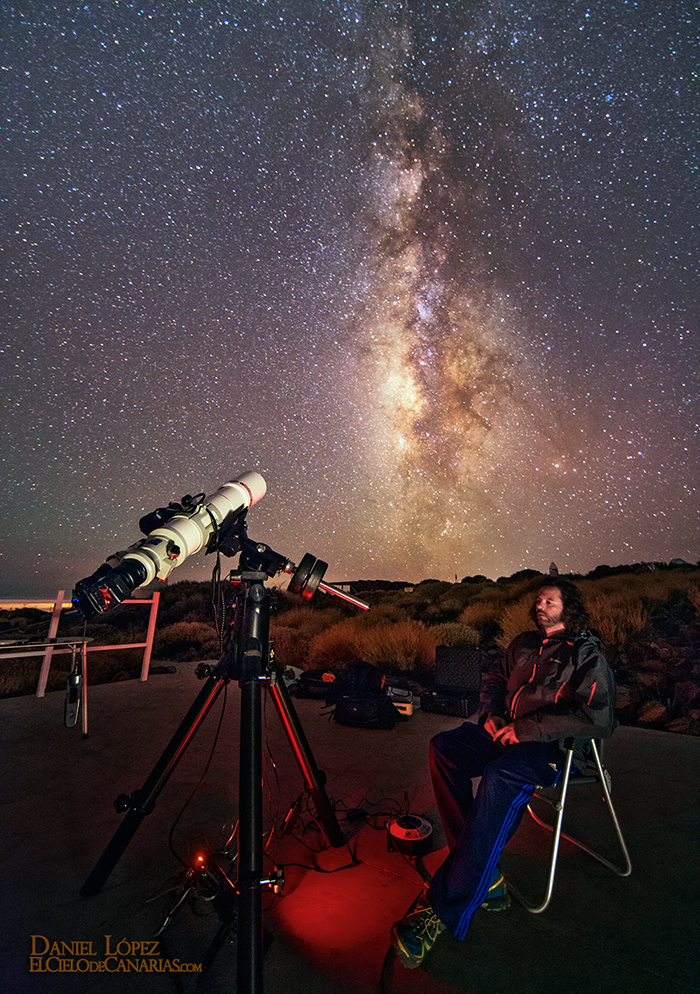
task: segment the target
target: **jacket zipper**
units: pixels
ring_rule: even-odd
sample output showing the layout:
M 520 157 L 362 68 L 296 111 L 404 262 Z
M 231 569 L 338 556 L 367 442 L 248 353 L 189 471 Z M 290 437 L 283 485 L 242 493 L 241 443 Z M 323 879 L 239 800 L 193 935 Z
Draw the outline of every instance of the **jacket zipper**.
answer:
M 527 685 L 531 684 L 534 680 L 537 669 L 537 663 L 534 663 L 531 675 L 527 682 L 518 689 L 511 702 L 510 711 L 510 715 L 513 720 L 516 716 L 516 707 L 518 698 Z

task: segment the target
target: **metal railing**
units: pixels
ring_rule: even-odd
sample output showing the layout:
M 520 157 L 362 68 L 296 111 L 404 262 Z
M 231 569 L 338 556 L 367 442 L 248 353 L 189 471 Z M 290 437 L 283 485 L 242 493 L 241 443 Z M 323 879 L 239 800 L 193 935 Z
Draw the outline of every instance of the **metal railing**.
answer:
M 76 647 L 80 643 L 82 664 L 84 669 L 82 683 L 82 716 L 83 734 L 87 736 L 87 686 L 86 673 L 87 653 L 125 648 L 133 649 L 140 648 L 144 649 L 140 678 L 142 682 L 147 680 L 149 671 L 160 596 L 160 592 L 154 591 L 150 599 L 124 599 L 123 604 L 150 605 L 146 641 L 142 642 L 92 646 L 85 644 L 92 639 L 57 639 L 61 610 L 72 607 L 71 601 L 64 601 L 65 591 L 59 589 L 54 602 L 28 599 L 20 600 L 0 600 L 0 608 L 18 608 L 23 606 L 42 607 L 52 611 L 47 638 L 30 640 L 17 637 L 0 644 L 0 659 L 43 657 L 36 690 L 36 697 L 44 697 L 53 656 L 71 653 L 75 665 Z

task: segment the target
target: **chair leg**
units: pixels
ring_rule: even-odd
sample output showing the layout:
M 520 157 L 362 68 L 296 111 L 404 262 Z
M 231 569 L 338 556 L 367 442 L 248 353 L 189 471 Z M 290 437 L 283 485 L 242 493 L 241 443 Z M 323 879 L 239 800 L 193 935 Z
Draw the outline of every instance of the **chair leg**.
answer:
M 554 827 L 538 817 L 528 804 L 527 809 L 534 821 L 542 827 L 553 833 L 553 838 L 546 894 L 543 901 L 539 905 L 530 903 L 508 880 L 507 885 L 509 890 L 524 907 L 533 914 L 542 913 L 550 903 L 552 894 L 560 839 L 564 839 L 582 850 L 606 867 L 621 877 L 629 876 L 632 868 L 629 854 L 612 801 L 608 783 L 607 772 L 602 765 L 598 748 L 596 742 L 592 739 L 591 743 L 599 782 L 613 823 L 623 857 L 622 867 L 616 865 L 579 840 L 562 832 L 563 815 L 570 777 L 573 750 L 568 750 L 564 774 L 559 799 L 551 802 L 557 812 L 557 818 Z
M 544 824 L 553 834 L 546 893 L 542 902 L 538 904 L 528 901 L 522 894 L 510 881 L 506 880 L 507 888 L 524 908 L 532 914 L 539 914 L 546 910 L 551 900 L 553 890 L 565 803 L 570 779 L 573 750 L 569 749 L 567 753 L 563 778 L 559 798 L 554 804 L 557 815 L 555 826 L 550 826 L 540 821 L 534 814 L 528 803 L 527 809 L 531 816 L 540 824 Z
M 632 868 L 629 854 L 612 801 L 608 780 L 607 772 L 602 765 L 598 748 L 596 742 L 592 739 L 591 744 L 597 769 L 599 782 L 602 788 L 605 800 L 612 820 L 623 857 L 623 867 L 616 865 L 580 841 L 563 833 L 562 837 L 587 853 L 613 872 L 622 877 L 629 876 Z

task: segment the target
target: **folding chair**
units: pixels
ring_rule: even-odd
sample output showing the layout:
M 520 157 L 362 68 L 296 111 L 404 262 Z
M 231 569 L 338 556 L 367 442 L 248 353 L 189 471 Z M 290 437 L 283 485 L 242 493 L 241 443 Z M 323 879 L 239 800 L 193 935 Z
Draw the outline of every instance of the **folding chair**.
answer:
M 629 855 L 611 799 L 611 776 L 602 763 L 602 740 L 589 740 L 593 762 L 583 775 L 572 774 L 573 745 L 567 749 L 563 778 L 560 784 L 547 790 L 554 791 L 554 796 L 544 792 L 544 788 L 537 787 L 532 796 L 546 802 L 557 812 L 556 822 L 553 826 L 540 819 L 528 803 L 527 810 L 536 823 L 553 833 L 552 845 L 546 894 L 541 904 L 530 903 L 509 880 L 506 881 L 508 889 L 519 902 L 531 913 L 538 914 L 542 912 L 548 907 L 552 895 L 556 870 L 560 839 L 563 838 L 587 853 L 609 869 L 622 877 L 628 876 L 632 869 Z M 602 789 L 605 801 L 613 822 L 624 861 L 622 869 L 580 841 L 562 832 L 563 819 L 568 790 L 570 786 L 598 784 Z

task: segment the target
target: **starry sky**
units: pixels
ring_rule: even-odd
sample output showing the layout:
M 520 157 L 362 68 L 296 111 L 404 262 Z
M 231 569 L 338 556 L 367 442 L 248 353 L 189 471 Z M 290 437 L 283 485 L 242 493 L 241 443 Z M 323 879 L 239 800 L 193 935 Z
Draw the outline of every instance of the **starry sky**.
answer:
M 698 557 L 697 200 L 695 182 L 697 9 L 690 0 L 539 0 L 434 2 L 365 0 L 161 0 L 21 1 L 3 5 L 4 81 L 3 231 L 5 303 L 2 336 L 1 597 L 48 596 L 93 572 L 108 555 L 138 540 L 140 515 L 188 494 L 210 493 L 242 471 L 256 469 L 267 481 L 268 493 L 248 514 L 248 534 L 296 562 L 308 551 L 330 563 L 326 579 L 452 580 L 479 573 L 495 578 L 525 568 L 586 572 L 598 565 Z M 171 580 L 207 579 L 214 559 L 199 553 L 174 570 Z

